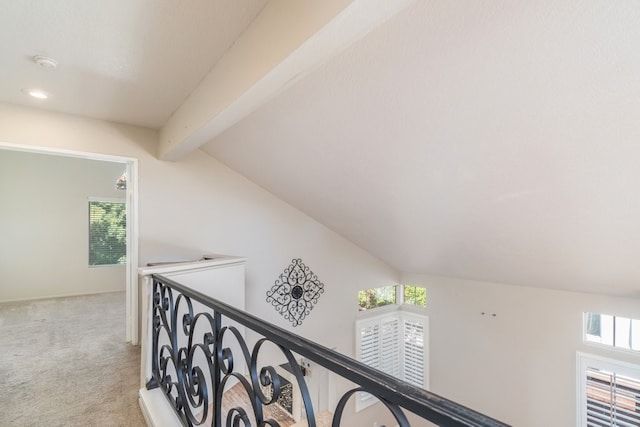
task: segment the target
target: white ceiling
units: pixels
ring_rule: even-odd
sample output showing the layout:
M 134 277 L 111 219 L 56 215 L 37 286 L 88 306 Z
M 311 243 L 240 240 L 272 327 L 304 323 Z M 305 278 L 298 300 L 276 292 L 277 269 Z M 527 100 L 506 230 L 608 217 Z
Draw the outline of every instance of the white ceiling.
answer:
M 68 113 L 154 128 L 163 125 L 266 4 L 267 0 L 75 0 L 15 1 L 3 0 L 0 5 L 0 102 L 44 108 Z M 42 69 L 31 60 L 35 54 L 55 58 L 60 64 L 55 71 Z M 29 98 L 20 89 L 34 87 L 42 88 L 51 94 L 51 98 L 44 102 Z
M 534 286 L 640 296 L 640 2 L 585 1 L 420 1 L 208 144 L 204 150 L 400 270 Z
M 202 147 L 208 153 L 403 272 L 418 272 L 522 285 L 640 297 L 640 109 L 640 2 L 631 1 L 448 1 L 420 0 L 290 86 Z M 51 109 L 160 128 L 264 5 L 265 1 L 225 1 L 189 3 L 170 1 L 91 2 L 67 0 L 47 3 L 5 2 L 0 17 L 0 101 L 26 104 L 18 92 L 26 75 L 60 79 Z M 27 57 L 36 54 L 54 55 L 62 64 L 55 74 L 34 70 Z M 65 5 L 57 13 L 51 5 Z

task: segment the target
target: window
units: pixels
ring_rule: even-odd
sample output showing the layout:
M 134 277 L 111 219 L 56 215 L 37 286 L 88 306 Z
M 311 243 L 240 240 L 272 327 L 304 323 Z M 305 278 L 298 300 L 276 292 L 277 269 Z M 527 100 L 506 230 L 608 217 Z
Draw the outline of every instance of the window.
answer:
M 356 321 L 356 358 L 362 362 L 397 378 L 408 382 L 415 386 L 428 388 L 427 367 L 427 343 L 428 320 L 425 315 L 407 307 L 398 306 L 370 311 Z M 368 394 L 361 393 L 356 401 L 357 411 L 378 401 Z
M 95 200 L 89 200 L 89 266 L 126 264 L 126 205 L 123 201 Z
M 396 303 L 396 286 L 387 286 L 385 287 L 375 288 L 359 291 L 358 301 L 360 310 L 366 310 Z
M 589 312 L 584 314 L 584 340 L 589 343 L 595 343 L 617 348 L 629 350 L 640 351 L 640 320 Z
M 635 427 L 640 425 L 640 366 L 629 364 L 614 360 L 578 353 L 579 403 L 579 422 L 581 427 Z
M 402 285 L 403 289 L 404 296 L 403 303 L 413 305 L 420 307 L 426 307 L 426 288 L 409 285 Z
M 394 304 L 403 304 L 414 305 L 420 307 L 426 307 L 426 288 L 409 285 L 393 285 L 383 287 L 375 288 L 359 291 L 358 300 L 359 310 L 362 311 Z
M 414 317 L 405 314 L 403 321 L 404 330 L 403 343 L 403 372 L 404 380 L 415 386 L 426 388 L 425 369 L 425 363 L 426 359 L 425 352 L 425 337 L 427 320 L 426 316 Z
M 394 285 L 359 291 L 358 300 L 360 314 L 356 324 L 356 356 L 359 361 L 418 387 L 428 388 L 427 353 L 427 319 L 422 308 L 426 306 L 426 288 L 409 285 Z M 355 409 L 359 410 L 376 402 L 375 398 L 365 393 L 360 393 Z

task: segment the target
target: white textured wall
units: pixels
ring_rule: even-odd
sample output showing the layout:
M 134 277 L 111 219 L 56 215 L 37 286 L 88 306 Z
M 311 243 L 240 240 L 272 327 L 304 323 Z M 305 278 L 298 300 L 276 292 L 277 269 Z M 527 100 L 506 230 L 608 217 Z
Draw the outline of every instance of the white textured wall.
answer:
M 419 275 L 405 275 L 402 279 L 404 283 L 427 287 L 427 308 L 430 321 L 430 390 L 518 427 L 563 427 L 576 425 L 576 352 L 580 351 L 640 363 L 640 356 L 586 345 L 582 341 L 582 312 L 591 311 L 637 318 L 640 312 L 640 299 L 606 296 Z
M 123 198 L 125 192 L 115 190 L 115 182 L 126 166 L 117 163 L 5 150 L 0 150 L 0 258 L 0 301 L 113 291 L 125 289 L 125 266 L 88 267 L 88 197 Z
M 393 269 L 201 151 L 196 151 L 182 161 L 174 163 L 159 161 L 151 154 L 156 152 L 156 132 L 151 130 L 0 104 L 0 142 L 134 157 L 139 160 L 139 215 L 140 263 L 187 258 L 213 252 L 247 257 L 246 272 L 247 311 L 348 355 L 354 355 L 354 319 L 357 312 L 357 290 L 387 285 L 398 282 L 399 273 Z M 303 325 L 294 329 L 266 301 L 266 292 L 294 257 L 299 257 L 316 273 L 324 284 L 325 292 Z

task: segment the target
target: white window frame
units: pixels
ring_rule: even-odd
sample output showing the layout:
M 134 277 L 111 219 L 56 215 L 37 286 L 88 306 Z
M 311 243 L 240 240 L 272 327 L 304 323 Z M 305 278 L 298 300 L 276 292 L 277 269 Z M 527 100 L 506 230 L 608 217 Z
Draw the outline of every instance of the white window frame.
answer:
M 588 345 L 603 348 L 609 350 L 614 350 L 630 354 L 639 355 L 640 351 L 632 346 L 628 348 L 622 345 L 618 345 L 616 335 L 615 326 L 617 318 L 626 319 L 630 320 L 632 327 L 640 322 L 640 319 L 628 318 L 624 316 L 619 316 L 595 312 L 583 312 L 583 342 Z M 588 334 L 588 320 L 589 314 L 601 315 L 601 323 L 604 315 L 612 318 L 613 326 L 608 333 L 612 334 L 611 338 L 612 344 L 604 342 L 599 342 L 593 338 L 591 339 L 588 337 L 597 337 L 592 335 Z M 636 341 L 640 335 L 640 328 L 638 328 L 628 332 L 633 335 L 633 342 L 636 346 Z M 601 324 L 602 329 L 604 325 Z
M 379 287 L 362 290 L 359 292 L 365 292 L 371 290 L 376 290 L 384 288 L 393 287 L 394 289 L 394 294 L 395 302 L 380 306 L 368 309 L 364 309 L 360 306 L 360 311 L 377 310 L 387 306 L 400 305 L 406 305 L 416 307 L 422 309 L 426 308 L 426 300 L 425 302 L 425 306 L 422 306 L 406 302 L 404 294 L 406 287 L 412 287 L 424 289 L 426 293 L 426 287 L 406 284 L 397 284 L 395 285 L 381 286 Z
M 640 379 L 640 365 L 629 363 L 605 357 L 579 352 L 577 354 L 577 406 L 577 415 L 576 419 L 577 427 L 587 427 L 587 371 L 589 368 L 594 369 L 598 369 L 637 379 Z
M 359 313 L 356 322 L 355 332 L 356 336 L 356 359 L 362 362 L 362 329 L 378 325 L 379 334 L 378 343 L 380 347 L 378 354 L 379 361 L 373 367 L 396 377 L 405 381 L 406 357 L 407 345 L 405 345 L 405 326 L 406 322 L 416 323 L 422 326 L 422 332 L 423 350 L 422 354 L 423 362 L 423 381 L 422 388 L 429 390 L 429 373 L 428 318 L 425 313 L 424 309 L 410 305 L 389 305 L 378 308 L 367 310 Z M 382 338 L 382 324 L 386 321 L 390 322 L 397 321 L 398 325 L 397 349 L 398 355 L 397 363 L 391 362 L 394 372 L 387 372 L 381 368 L 381 361 L 383 357 Z M 366 393 L 358 393 L 356 400 L 356 412 L 361 410 L 379 401 L 374 397 Z

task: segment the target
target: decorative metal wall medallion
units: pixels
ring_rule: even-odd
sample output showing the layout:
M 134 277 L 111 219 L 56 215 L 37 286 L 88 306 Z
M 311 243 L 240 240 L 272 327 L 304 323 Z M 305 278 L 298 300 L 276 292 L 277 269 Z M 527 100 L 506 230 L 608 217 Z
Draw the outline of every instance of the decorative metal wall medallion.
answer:
M 267 293 L 267 302 L 271 303 L 280 314 L 286 319 L 292 322 L 294 327 L 300 325 L 304 319 L 309 314 L 321 295 L 324 291 L 324 285 L 312 271 L 303 263 L 301 259 L 293 259 L 291 264 L 280 275 L 275 284 Z

